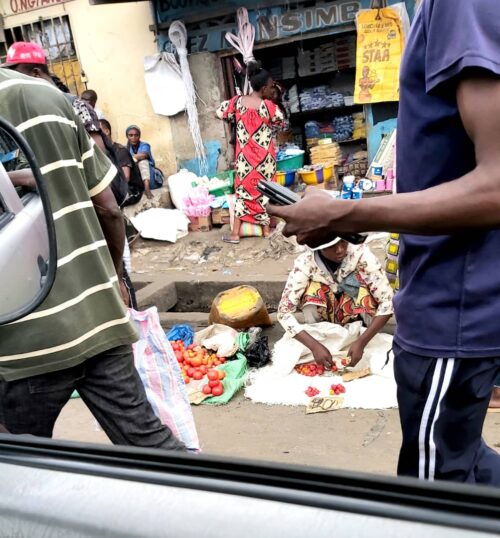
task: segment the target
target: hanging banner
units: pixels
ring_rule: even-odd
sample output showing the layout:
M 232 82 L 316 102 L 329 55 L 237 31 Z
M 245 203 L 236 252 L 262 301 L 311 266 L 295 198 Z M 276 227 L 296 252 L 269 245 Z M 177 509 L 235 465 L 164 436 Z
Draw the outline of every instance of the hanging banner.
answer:
M 399 100 L 399 74 L 404 46 L 405 34 L 400 15 L 396 10 L 388 7 L 380 9 L 361 10 L 357 15 L 357 35 L 356 80 L 354 102 L 358 104 L 367 104 Z

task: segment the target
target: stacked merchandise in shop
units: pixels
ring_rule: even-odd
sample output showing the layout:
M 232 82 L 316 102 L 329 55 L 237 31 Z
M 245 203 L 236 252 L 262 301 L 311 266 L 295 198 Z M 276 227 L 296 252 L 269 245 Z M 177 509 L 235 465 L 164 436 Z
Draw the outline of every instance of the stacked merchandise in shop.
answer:
M 350 140 L 353 138 L 354 120 L 352 115 L 345 116 L 341 116 L 334 118 L 333 122 L 334 134 L 334 140 L 337 142 L 342 142 Z
M 355 140 L 366 139 L 367 134 L 366 129 L 366 125 L 364 115 L 361 111 L 352 115 L 353 119 L 353 129 L 352 138 Z
M 347 155 L 345 159 L 343 164 L 343 168 L 339 171 L 345 175 L 351 175 L 357 178 L 365 178 L 368 170 L 368 151 L 358 151 Z
M 296 70 L 295 59 L 292 55 L 292 57 L 284 57 L 282 60 L 282 79 L 285 80 L 294 79 L 296 76 Z
M 339 166 L 342 162 L 343 156 L 339 145 L 330 139 L 324 139 L 319 141 L 318 145 L 316 145 L 310 148 L 310 156 L 311 164 L 316 165 L 322 164 L 324 166 Z
M 335 56 L 338 70 L 341 70 L 355 67 L 356 63 L 356 36 L 352 35 L 336 39 L 334 43 Z
M 290 89 L 287 94 L 287 99 L 284 104 L 288 107 L 288 113 L 293 114 L 300 112 L 300 103 L 298 90 L 297 85 L 293 85 Z
M 274 80 L 279 80 L 283 79 L 283 72 L 281 64 L 277 64 L 279 65 L 274 65 L 269 67 L 268 71 L 273 79 Z
M 297 60 L 299 77 L 308 76 L 314 74 L 336 71 L 338 68 L 335 53 L 335 47 L 334 43 L 327 43 L 329 44 L 324 44 L 312 50 L 301 50 L 298 55 Z
M 329 87 L 325 85 L 315 87 L 306 89 L 301 92 L 299 98 L 302 112 L 341 107 L 344 106 L 344 96 L 340 93 L 331 91 Z

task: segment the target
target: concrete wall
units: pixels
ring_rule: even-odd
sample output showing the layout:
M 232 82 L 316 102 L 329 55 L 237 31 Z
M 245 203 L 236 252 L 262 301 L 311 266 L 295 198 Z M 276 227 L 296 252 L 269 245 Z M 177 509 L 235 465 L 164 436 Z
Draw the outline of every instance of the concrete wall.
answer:
M 4 26 L 8 28 L 38 21 L 40 17 L 47 18 L 65 15 L 69 16 L 79 60 L 88 80 L 88 88 L 95 90 L 99 96 L 98 105 L 112 125 L 115 139 L 122 142 L 125 140 L 124 131 L 130 123 L 141 125 L 144 139 L 152 144 L 153 152 L 159 166 L 167 175 L 176 171 L 175 155 L 173 150 L 172 135 L 169 119 L 155 114 L 151 107 L 145 86 L 143 72 L 143 57 L 157 52 L 153 33 L 149 30 L 152 20 L 149 2 L 122 3 L 114 5 L 91 6 L 88 0 L 76 0 L 46 7 L 25 13 L 13 15 L 10 10 L 10 0 L 0 0 L 1 11 L 4 17 Z
M 228 143 L 229 131 L 223 122 L 216 118 L 215 111 L 224 99 L 222 66 L 219 58 L 216 54 L 208 53 L 189 55 L 190 68 L 193 80 L 199 95 L 198 106 L 199 120 L 202 137 L 204 141 L 209 159 L 210 171 L 211 176 L 218 170 L 225 170 L 230 168 L 230 163 L 233 158 L 231 147 Z M 186 116 L 182 114 L 171 119 L 171 129 L 175 134 L 173 143 L 178 166 L 187 168 L 195 173 L 199 173 L 198 163 L 194 158 L 194 147 Z

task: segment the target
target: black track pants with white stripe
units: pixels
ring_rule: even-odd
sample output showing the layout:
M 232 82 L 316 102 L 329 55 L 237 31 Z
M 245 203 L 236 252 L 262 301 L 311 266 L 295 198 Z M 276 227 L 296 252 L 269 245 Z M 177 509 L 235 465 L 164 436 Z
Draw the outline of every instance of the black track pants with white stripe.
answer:
M 398 467 L 398 474 L 430 480 L 444 480 L 500 486 L 500 455 L 486 445 L 482 438 L 482 430 L 491 394 L 496 378 L 500 373 L 500 358 L 474 359 L 430 358 L 407 353 L 395 344 L 395 375 L 398 386 L 398 399 L 403 438 Z

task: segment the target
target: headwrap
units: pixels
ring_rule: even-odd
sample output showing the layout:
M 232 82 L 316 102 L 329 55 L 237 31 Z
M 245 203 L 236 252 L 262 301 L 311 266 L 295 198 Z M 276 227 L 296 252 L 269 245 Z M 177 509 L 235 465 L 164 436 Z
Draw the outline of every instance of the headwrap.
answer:
M 141 129 L 136 125 L 131 125 L 127 127 L 126 132 L 126 136 L 132 130 L 137 130 L 139 134 L 140 137 L 141 135 Z

